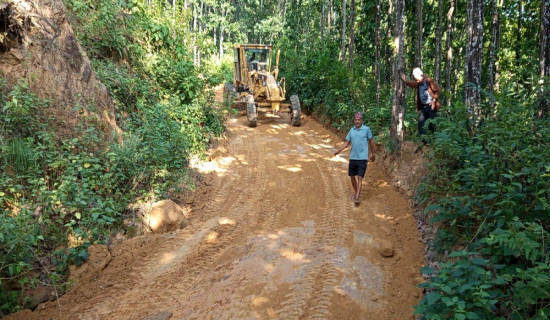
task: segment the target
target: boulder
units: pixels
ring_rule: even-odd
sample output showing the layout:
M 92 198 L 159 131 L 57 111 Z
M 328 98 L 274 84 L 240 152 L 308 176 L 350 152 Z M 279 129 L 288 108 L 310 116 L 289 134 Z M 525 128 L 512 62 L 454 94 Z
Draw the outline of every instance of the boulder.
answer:
M 34 309 L 41 303 L 48 301 L 54 301 L 57 296 L 54 286 L 44 286 L 42 287 L 38 287 L 24 290 L 22 295 L 21 295 L 20 299 L 23 304 L 30 309 Z
M 187 209 L 184 209 L 171 200 L 163 200 L 154 204 L 149 212 L 144 215 L 143 219 L 143 223 L 153 232 L 161 233 L 165 232 L 169 232 L 184 228 L 189 225 Z

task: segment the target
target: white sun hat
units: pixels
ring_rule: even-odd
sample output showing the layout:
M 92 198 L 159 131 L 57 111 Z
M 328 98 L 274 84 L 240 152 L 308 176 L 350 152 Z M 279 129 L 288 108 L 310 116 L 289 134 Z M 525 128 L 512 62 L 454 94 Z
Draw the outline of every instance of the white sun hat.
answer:
M 418 67 L 413 70 L 413 75 L 416 80 L 422 80 L 423 74 L 422 70 Z

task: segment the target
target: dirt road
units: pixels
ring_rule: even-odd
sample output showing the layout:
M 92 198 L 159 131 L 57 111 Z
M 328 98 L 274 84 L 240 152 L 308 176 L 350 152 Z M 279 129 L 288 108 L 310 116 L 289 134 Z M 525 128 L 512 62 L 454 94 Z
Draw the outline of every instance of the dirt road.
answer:
M 342 143 L 341 139 L 310 118 L 303 119 L 301 127 L 290 127 L 288 116 L 259 116 L 257 128 L 247 128 L 243 116 L 228 121 L 227 139 L 222 142 L 213 160 L 197 167 L 207 178 L 195 194 L 190 226 L 173 233 L 143 235 L 110 247 L 110 261 L 106 267 L 87 281 L 78 284 L 58 301 L 42 305 L 33 313 L 19 314 L 23 319 L 155 319 L 178 319 L 411 319 L 414 306 L 422 293 L 416 286 L 422 279 L 419 271 L 423 261 L 423 249 L 409 205 L 401 195 L 392 189 L 376 162 L 368 165 L 360 204 L 356 205 L 347 198 L 352 192 L 347 172 L 347 149 L 340 157 L 332 157 L 331 150 Z M 382 250 L 394 250 L 393 257 L 383 257 Z

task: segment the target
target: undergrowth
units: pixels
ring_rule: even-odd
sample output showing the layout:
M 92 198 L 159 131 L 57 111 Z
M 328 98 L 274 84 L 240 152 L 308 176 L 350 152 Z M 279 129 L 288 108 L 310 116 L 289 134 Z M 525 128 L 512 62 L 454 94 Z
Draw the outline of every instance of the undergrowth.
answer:
M 123 227 L 123 219 L 133 213 L 128 209 L 130 203 L 163 199 L 169 190 L 176 191 L 185 176 L 190 155 L 201 155 L 224 129 L 221 110 L 214 104 L 212 88 L 224 72 L 214 70 L 203 76 L 193 64 L 191 55 L 185 46 L 184 15 L 175 18 L 183 23 L 175 25 L 172 15 L 168 17 L 162 13 L 162 6 L 142 7 L 139 2 L 131 1 L 120 4 L 110 1 L 67 0 L 66 4 L 71 22 L 82 45 L 90 57 L 97 76 L 107 88 L 115 105 L 116 121 L 125 134 L 119 139 L 107 136 L 91 121 L 77 126 L 69 139 L 58 136 L 55 122 L 47 116 L 51 102 L 39 99 L 24 82 L 10 87 L 0 79 L 0 266 L 0 317 L 28 306 L 23 294 L 26 289 L 40 285 L 54 286 L 61 295 L 67 287 L 67 272 L 69 263 L 81 264 L 87 257 L 87 247 L 94 243 L 104 243 Z M 221 64 L 212 68 L 224 68 Z

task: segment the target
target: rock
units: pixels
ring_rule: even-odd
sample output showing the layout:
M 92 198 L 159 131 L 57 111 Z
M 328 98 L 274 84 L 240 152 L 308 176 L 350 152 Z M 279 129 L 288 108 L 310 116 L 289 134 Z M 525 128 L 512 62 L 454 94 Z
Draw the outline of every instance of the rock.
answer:
M 95 277 L 105 268 L 112 258 L 107 246 L 99 244 L 94 244 L 88 248 L 88 258 L 86 262 L 79 266 L 71 265 L 70 268 L 70 275 L 69 279 L 73 280 L 77 283 L 82 281 L 86 281 L 90 280 Z
M 188 216 L 188 212 L 171 200 L 163 200 L 153 204 L 151 211 L 143 216 L 143 223 L 149 227 L 151 231 L 160 233 L 173 231 L 184 228 L 189 225 Z
M 156 315 L 148 316 L 142 319 L 143 320 L 166 320 L 171 318 L 172 317 L 172 313 L 167 311 L 165 311 Z
M 194 198 L 195 197 L 191 196 L 189 197 L 185 200 L 185 203 L 188 205 L 190 205 L 194 203 Z
M 391 257 L 394 255 L 394 251 L 393 246 L 391 242 L 386 240 L 381 240 L 380 243 L 380 254 L 385 257 Z
M 413 192 L 411 191 L 407 191 L 407 193 L 406 193 L 408 197 L 412 197 L 413 196 Z
M 40 287 L 24 290 L 23 294 L 20 297 L 20 302 L 21 302 L 31 309 L 35 309 L 39 304 L 48 301 L 54 301 L 56 297 L 55 288 L 52 286 L 46 286 L 44 287 Z

